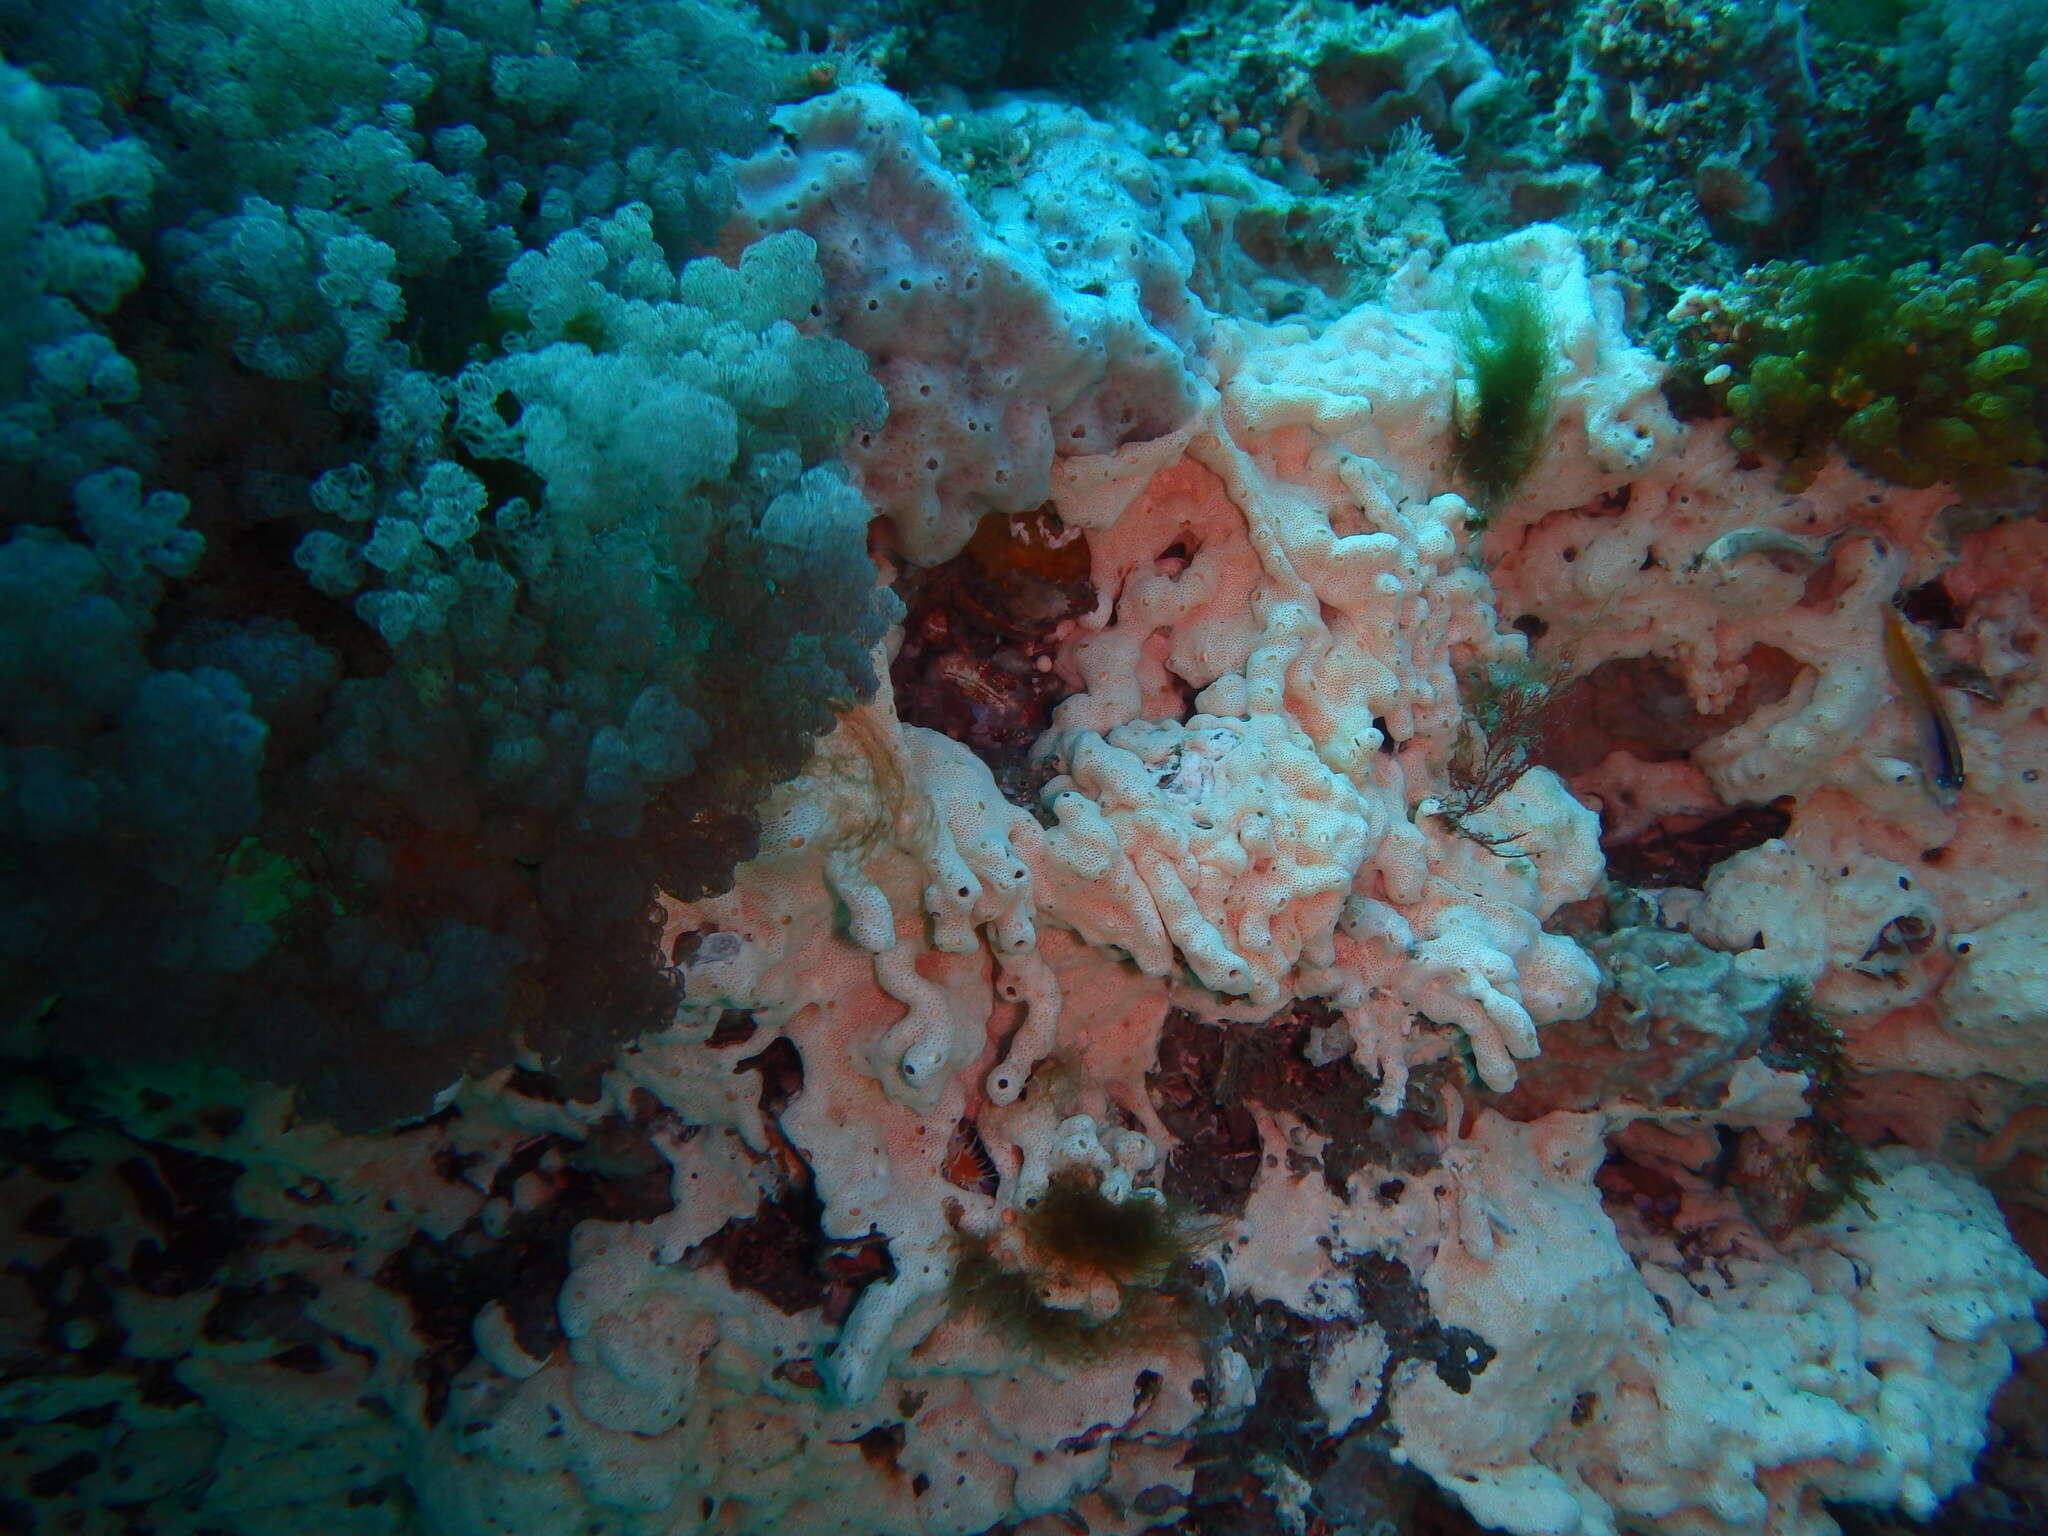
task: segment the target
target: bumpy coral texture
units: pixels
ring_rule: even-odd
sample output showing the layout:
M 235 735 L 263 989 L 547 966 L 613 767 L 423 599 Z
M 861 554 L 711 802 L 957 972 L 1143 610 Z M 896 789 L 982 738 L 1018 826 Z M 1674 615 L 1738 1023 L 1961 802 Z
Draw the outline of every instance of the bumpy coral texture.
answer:
M 431 1114 L 390 1134 L 347 1134 L 198 1060 L 155 1080 L 43 1059 L 6 1103 L 4 1303 L 29 1331 L 1 1392 L 0 1485 L 30 1489 L 56 1520 L 134 1506 L 167 1530 L 970 1536 L 999 1527 L 1208 1532 L 1247 1509 L 1371 1508 L 1395 1476 L 1518 1536 L 1631 1531 L 1826 1536 L 1825 1499 L 1932 1510 L 1962 1483 L 2047 1289 L 1969 1163 L 2040 1214 L 2048 979 L 2040 963 L 2047 562 L 2020 523 L 1943 524 L 1944 493 L 1898 490 L 1830 461 L 1795 495 L 1706 425 L 1674 422 L 1617 282 L 1557 225 L 1403 261 L 1377 299 L 1269 324 L 1226 313 L 1203 221 L 1233 218 L 1243 179 L 1139 156 L 1118 124 L 1038 102 L 996 108 L 1014 159 L 969 192 L 900 96 L 806 77 L 768 124 L 769 63 L 723 11 L 648 4 L 261 7 L 214 0 L 170 10 L 136 139 L 103 137 L 50 87 L 0 74 L 0 207 L 32 207 L 28 302 L 0 342 L 8 446 L 39 430 L 77 465 L 3 461 L 37 516 L 0 548 L 10 866 L 9 962 L 26 969 L 53 932 L 94 937 L 99 970 L 61 989 L 30 967 L 6 1050 L 27 1060 L 147 931 L 146 975 L 283 978 L 369 1016 L 280 1007 L 215 1057 Z M 976 610 L 1047 727 L 1002 763 L 897 712 L 886 577 L 993 546 L 982 519 L 1022 515 L 1064 551 L 1056 616 L 1022 635 L 999 604 Z M 1468 296 L 1503 273 L 1540 308 L 1541 442 L 1479 517 L 1458 488 L 1474 388 Z M 201 327 L 184 363 L 311 435 L 300 457 L 148 421 L 100 314 L 134 284 Z M 1462 687 L 1533 657 L 1585 678 L 1565 748 L 1484 805 L 1451 806 L 1450 764 L 1474 729 Z M 1477 132 L 1503 79 L 1447 13 L 1328 51 L 1329 83 L 1387 69 L 1434 126 Z M 1901 625 L 1954 715 L 1968 783 L 1942 795 L 1887 624 Z M 177 197 L 159 274 L 121 256 L 120 209 L 165 175 Z M 1825 1220 L 1784 1221 L 1845 1139 L 1886 1148 Z M 1603 840 L 1698 839 L 1646 892 L 1613 890 Z M 85 853 L 127 848 L 150 899 L 116 909 Z M 1171 1214 L 1173 1263 L 1113 1251 L 1139 1211 Z M 109 85 L 124 59 L 89 27 L 51 55 Z M 148 1015 L 202 1033 L 219 998 L 186 989 Z M 1104 1219 L 1072 1242 L 1047 1237 L 1049 1190 Z M 178 163 L 179 133 L 221 135 L 204 166 Z M 353 24 L 325 62 L 310 26 Z M 290 616 L 251 606 L 285 578 Z

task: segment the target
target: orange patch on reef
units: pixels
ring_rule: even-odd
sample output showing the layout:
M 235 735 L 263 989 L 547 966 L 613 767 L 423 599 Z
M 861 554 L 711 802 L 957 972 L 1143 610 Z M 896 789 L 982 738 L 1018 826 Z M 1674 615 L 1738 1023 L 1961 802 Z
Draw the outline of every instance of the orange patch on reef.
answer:
M 1021 573 L 1054 583 L 1086 581 L 1090 573 L 1090 550 L 1082 530 L 1068 527 L 1049 506 L 1015 516 L 995 513 L 982 518 L 967 546 L 967 553 L 989 574 Z

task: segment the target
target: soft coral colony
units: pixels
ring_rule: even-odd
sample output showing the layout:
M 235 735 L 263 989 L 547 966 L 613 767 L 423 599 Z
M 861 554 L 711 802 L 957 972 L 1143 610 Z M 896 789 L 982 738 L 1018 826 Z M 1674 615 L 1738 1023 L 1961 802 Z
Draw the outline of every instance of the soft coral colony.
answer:
M 32 1531 L 1245 1536 L 1424 1529 L 1806 1536 L 1890 1517 L 2040 1520 L 2048 1214 L 2048 565 L 2040 532 L 2047 342 L 2048 18 L 2020 0 L 1300 3 L 720 5 L 624 0 L 0 0 L 0 949 L 7 1079 L 0 1105 L 0 1524 Z

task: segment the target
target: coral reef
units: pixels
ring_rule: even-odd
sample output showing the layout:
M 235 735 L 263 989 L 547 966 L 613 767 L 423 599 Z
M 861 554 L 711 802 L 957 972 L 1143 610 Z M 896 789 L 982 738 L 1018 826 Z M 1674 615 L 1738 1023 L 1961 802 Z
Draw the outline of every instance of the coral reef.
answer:
M 2048 614 L 2036 21 L 2004 0 L 1062 5 L 601 0 L 0 0 L 0 1303 L 0 1527 L 240 1536 L 1358 1536 L 1498 1529 L 1524 1536 L 1810 1536 L 1938 1517 L 2040 1525 L 2048 1205 Z

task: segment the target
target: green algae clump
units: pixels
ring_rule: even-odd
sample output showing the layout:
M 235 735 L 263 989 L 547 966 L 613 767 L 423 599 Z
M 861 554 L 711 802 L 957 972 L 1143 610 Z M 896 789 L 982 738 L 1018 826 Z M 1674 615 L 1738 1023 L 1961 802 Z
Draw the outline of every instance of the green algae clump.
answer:
M 1524 479 L 1541 450 L 1552 415 L 1553 392 L 1550 379 L 1554 350 L 1546 303 L 1539 286 L 1498 258 L 1480 266 L 1468 278 L 1456 331 L 1461 366 L 1456 408 L 1456 461 L 1460 473 L 1477 494 L 1484 510 L 1495 510 Z
M 1185 1298 L 1169 1293 L 1173 1281 L 1214 1233 L 1210 1226 L 1154 1191 L 1135 1191 L 1124 1199 L 1112 1198 L 1090 1171 L 1056 1173 L 1041 1196 L 1017 1212 L 992 1239 L 958 1232 L 949 1304 L 1017 1347 L 1042 1358 L 1075 1361 L 1099 1359 L 1141 1337 L 1190 1322 Z
M 2048 458 L 2048 273 L 2027 256 L 1980 244 L 1940 269 L 1921 263 L 1878 272 L 1862 261 L 1765 264 L 1717 292 L 1689 294 L 1679 307 L 1679 364 L 1672 392 L 1679 407 L 1698 415 L 1720 409 L 1735 419 L 1729 440 L 1741 450 L 1778 460 L 1786 489 L 1803 489 L 1834 454 L 1871 475 L 1911 488 L 1947 483 L 1972 496 L 1998 491 L 2015 467 Z

